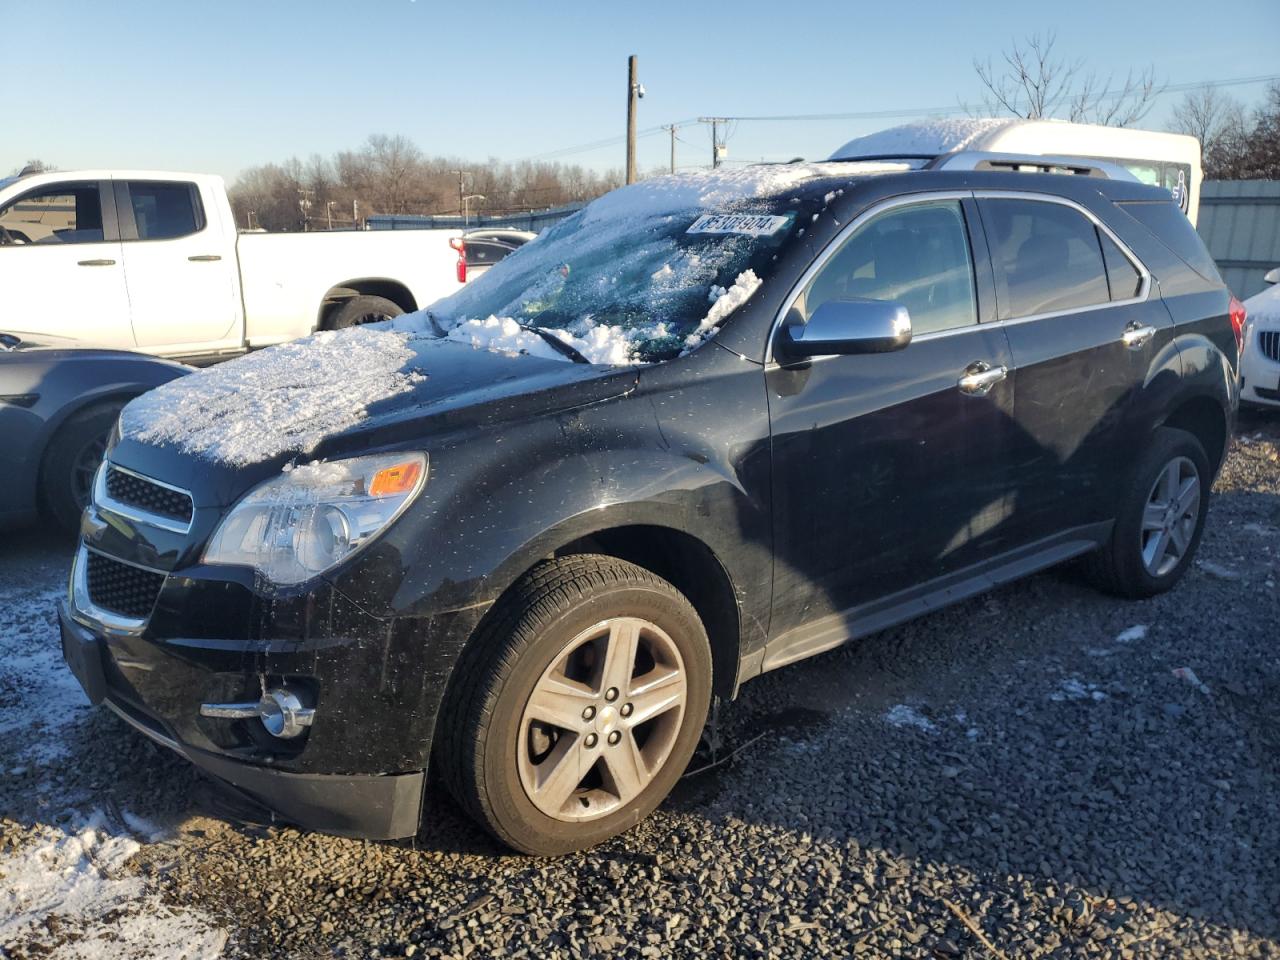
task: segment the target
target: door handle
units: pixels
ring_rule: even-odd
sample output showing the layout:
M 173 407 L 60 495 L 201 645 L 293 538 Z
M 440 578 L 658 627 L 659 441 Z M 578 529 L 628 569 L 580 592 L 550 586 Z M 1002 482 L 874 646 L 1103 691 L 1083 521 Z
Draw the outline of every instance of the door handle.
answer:
M 996 384 L 1007 378 L 1008 369 L 1004 365 L 992 366 L 984 361 L 978 361 L 969 365 L 958 381 L 958 385 L 961 392 L 972 396 L 985 396 L 992 388 Z
M 90 259 L 78 261 L 78 265 L 83 266 L 110 266 L 115 265 L 116 261 L 113 259 Z
M 191 262 L 215 262 L 221 260 L 221 256 L 214 254 L 208 254 L 204 255 L 193 255 L 186 258 Z
M 1136 350 L 1142 347 L 1152 339 L 1156 332 L 1156 327 L 1149 325 L 1143 325 L 1136 322 L 1132 322 L 1126 326 L 1121 339 L 1127 348 Z

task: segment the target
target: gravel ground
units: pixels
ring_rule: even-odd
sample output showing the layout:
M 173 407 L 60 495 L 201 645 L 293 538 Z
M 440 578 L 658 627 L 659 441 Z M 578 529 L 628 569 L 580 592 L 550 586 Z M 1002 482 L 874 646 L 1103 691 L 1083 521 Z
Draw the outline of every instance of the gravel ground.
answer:
M 668 957 L 837 956 L 974 957 L 1101 956 L 1280 957 L 1280 718 L 1280 664 L 1275 625 L 1280 603 L 1280 418 L 1246 417 L 1216 493 L 1196 569 L 1169 595 L 1133 604 L 1102 597 L 1060 571 L 1045 574 L 752 682 L 720 713 L 721 764 L 686 778 L 659 812 L 630 834 L 583 854 L 546 862 L 508 855 L 475 829 L 442 797 L 431 798 L 427 828 L 412 843 L 366 843 L 253 824 L 218 790 L 108 714 L 83 707 L 58 667 L 50 601 L 59 592 L 69 545 L 34 533 L 0 547 L 0 956 L 13 957 Z

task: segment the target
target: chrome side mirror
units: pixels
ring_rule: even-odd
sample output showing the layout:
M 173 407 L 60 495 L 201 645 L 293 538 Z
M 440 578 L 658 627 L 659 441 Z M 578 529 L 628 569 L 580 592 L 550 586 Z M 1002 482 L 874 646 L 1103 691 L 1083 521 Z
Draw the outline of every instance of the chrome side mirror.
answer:
M 1280 283 L 1280 267 L 1276 267 L 1266 272 L 1263 277 L 1264 282 L 1271 284 L 1275 284 Z
M 830 300 L 820 305 L 806 323 L 789 321 L 783 325 L 778 345 L 779 351 L 785 358 L 799 358 L 829 355 L 877 353 L 899 350 L 908 345 L 912 336 L 910 318 L 906 307 L 899 302 L 868 299 Z

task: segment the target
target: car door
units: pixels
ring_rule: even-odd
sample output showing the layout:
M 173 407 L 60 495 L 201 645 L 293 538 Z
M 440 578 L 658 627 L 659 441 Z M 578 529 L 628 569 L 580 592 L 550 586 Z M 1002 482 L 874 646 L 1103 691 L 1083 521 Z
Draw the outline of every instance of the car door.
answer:
M 0 207 L 0 313 L 0 332 L 55 335 L 103 346 L 132 348 L 134 344 L 120 241 L 109 181 L 86 180 L 62 182 L 32 188 Z
M 985 193 L 978 198 L 995 274 L 999 318 L 1007 330 L 1015 368 L 1013 383 L 1019 431 L 1012 466 L 1018 502 L 1014 524 L 1019 539 L 1037 542 L 1111 517 L 1116 484 L 1139 451 L 1133 448 L 1133 422 L 1148 375 L 1162 350 L 1171 349 L 1172 324 L 1160 301 L 1147 299 L 1150 278 L 1138 260 L 1094 215 L 1072 201 L 1050 196 Z
M 193 182 L 132 179 L 115 183 L 115 193 L 120 211 L 126 281 L 132 306 L 133 329 L 139 346 L 153 352 L 174 355 L 240 345 L 241 339 L 235 251 L 214 210 L 205 209 L 198 186 Z
M 1001 548 L 1009 505 L 1007 466 L 1013 411 L 1012 391 L 1005 377 L 1012 363 L 1002 328 L 979 322 L 983 308 L 993 320 L 990 275 L 972 201 L 946 194 L 889 202 L 860 216 L 807 273 L 786 312 L 787 323 L 803 322 L 826 300 L 864 298 L 897 301 L 908 307 L 914 334 L 909 346 L 895 352 L 823 357 L 787 366 L 770 360 L 766 366 L 772 434 L 772 470 L 775 510 L 775 600 L 768 660 L 770 667 L 832 644 L 804 639 L 805 632 L 836 620 L 832 641 L 842 640 L 838 621 L 864 605 L 907 594 L 927 582 L 961 570 Z

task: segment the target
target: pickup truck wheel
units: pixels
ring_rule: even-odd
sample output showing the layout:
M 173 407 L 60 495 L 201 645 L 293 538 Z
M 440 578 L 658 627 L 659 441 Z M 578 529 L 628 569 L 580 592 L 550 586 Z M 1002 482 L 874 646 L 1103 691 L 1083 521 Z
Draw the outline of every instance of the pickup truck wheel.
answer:
M 40 475 L 42 499 L 47 512 L 64 531 L 73 532 L 79 528 L 80 516 L 90 499 L 94 476 L 103 458 L 110 432 L 122 408 L 121 404 L 103 404 L 73 414 L 57 431 L 46 449 Z
M 1165 427 L 1156 431 L 1150 444 L 1119 499 L 1120 506 L 1109 542 L 1085 560 L 1085 572 L 1098 587 L 1116 595 L 1136 599 L 1148 597 L 1171 589 L 1190 567 L 1202 535 L 1208 507 L 1211 474 L 1206 454 L 1197 438 L 1185 431 Z
M 704 724 L 711 696 L 711 653 L 705 630 L 693 607 L 670 583 L 635 565 L 606 556 L 582 555 L 546 562 L 538 566 L 499 603 L 455 670 L 449 701 L 441 712 L 440 768 L 452 794 L 474 818 L 508 846 L 533 855 L 557 855 L 589 847 L 629 829 L 650 813 L 667 795 L 689 762 Z
M 326 326 L 330 329 L 343 329 L 367 323 L 387 320 L 401 315 L 405 312 L 398 304 L 384 297 L 368 295 L 355 297 L 334 306 L 328 313 Z

